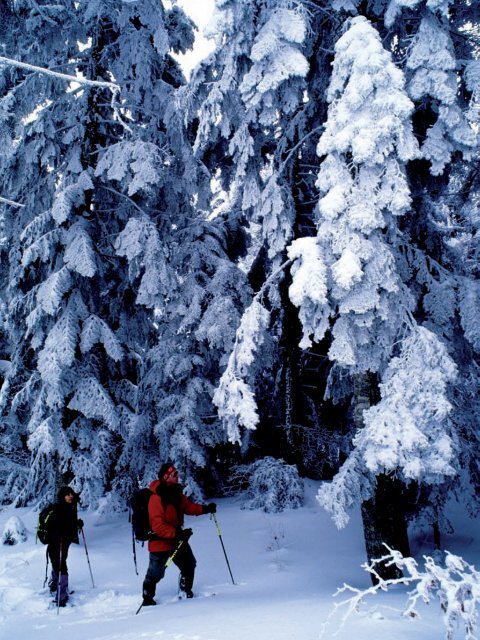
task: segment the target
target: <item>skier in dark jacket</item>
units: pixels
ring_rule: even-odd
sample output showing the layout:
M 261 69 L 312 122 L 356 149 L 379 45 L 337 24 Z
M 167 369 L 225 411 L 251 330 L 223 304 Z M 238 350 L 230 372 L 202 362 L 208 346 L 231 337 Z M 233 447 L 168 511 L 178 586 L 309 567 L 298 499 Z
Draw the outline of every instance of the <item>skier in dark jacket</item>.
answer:
M 57 496 L 57 501 L 53 507 L 53 511 L 48 520 L 48 540 L 47 553 L 52 565 L 52 569 L 49 584 L 50 592 L 57 595 L 58 604 L 62 607 L 66 605 L 69 596 L 68 585 L 68 575 L 67 560 L 70 543 L 79 543 L 78 530 L 83 528 L 83 521 L 77 517 L 77 507 L 78 497 L 74 490 L 67 486 L 60 489 Z
M 182 543 L 173 560 L 180 570 L 180 588 L 185 594 L 188 599 L 193 597 L 192 591 L 196 561 L 188 541 L 192 533 L 192 529 L 182 529 L 184 521 L 184 515 L 199 515 L 211 513 L 215 513 L 216 509 L 215 503 L 204 505 L 192 502 L 183 494 L 182 487 L 179 483 L 178 472 L 172 463 L 165 463 L 161 468 L 158 475 L 158 480 L 153 481 L 149 487 L 152 494 L 148 506 L 150 527 L 153 534 L 148 543 L 149 557 L 149 566 L 143 584 L 143 606 L 156 605 L 154 598 L 157 583 L 163 578 L 167 561 L 182 540 Z

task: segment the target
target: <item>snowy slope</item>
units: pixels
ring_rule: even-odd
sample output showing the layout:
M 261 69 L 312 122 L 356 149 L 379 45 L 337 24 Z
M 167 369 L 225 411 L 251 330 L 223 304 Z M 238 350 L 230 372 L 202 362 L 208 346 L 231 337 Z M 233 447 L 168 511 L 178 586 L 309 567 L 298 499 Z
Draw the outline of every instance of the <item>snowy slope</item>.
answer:
M 12 547 L 2 546 L 0 550 L 0 638 L 7 640 L 85 640 L 318 640 L 323 623 L 332 609 L 334 591 L 345 582 L 361 588 L 370 586 L 369 578 L 359 566 L 365 560 L 359 517 L 356 513 L 346 530 L 338 532 L 314 498 L 318 483 L 308 482 L 306 505 L 301 509 L 274 515 L 240 510 L 238 503 L 231 499 L 219 500 L 218 518 L 236 584 L 232 585 L 215 527 L 209 516 L 186 519 L 195 531 L 191 541 L 198 563 L 193 600 L 176 600 L 178 570 L 172 565 L 157 590 L 159 606 L 142 609 L 136 617 L 135 612 L 141 601 L 140 592 L 148 555 L 146 549 L 137 544 L 138 577 L 134 568 L 130 527 L 125 516 L 98 524 L 93 514 L 82 514 L 95 585 L 93 589 L 84 548 L 71 546 L 69 564 L 73 606 L 58 611 L 49 608 L 49 598 L 42 585 L 45 574 L 45 546 L 35 543 L 36 513 L 29 508 L 0 511 L 0 531 L 11 514 L 21 517 L 30 532 L 28 541 Z M 444 636 L 441 615 L 437 602 L 423 609 L 421 621 L 401 617 L 406 589 L 401 589 L 370 599 L 359 613 L 353 615 L 335 637 L 341 640 L 407 640 L 439 640 Z M 445 547 L 474 563 L 480 555 L 479 540 L 462 531 L 460 535 L 446 537 Z M 332 638 L 340 626 L 340 613 L 327 626 L 324 638 Z M 430 554 L 429 539 L 417 540 L 417 552 Z

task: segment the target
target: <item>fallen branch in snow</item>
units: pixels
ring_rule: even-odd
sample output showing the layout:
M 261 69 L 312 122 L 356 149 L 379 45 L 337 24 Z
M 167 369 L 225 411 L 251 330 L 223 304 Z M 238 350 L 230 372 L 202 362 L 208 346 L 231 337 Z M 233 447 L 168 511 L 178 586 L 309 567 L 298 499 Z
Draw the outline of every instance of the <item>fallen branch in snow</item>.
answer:
M 480 574 L 473 565 L 469 564 L 462 558 L 446 551 L 445 566 L 437 565 L 432 557 L 424 556 L 425 566 L 423 571 L 419 570 L 417 562 L 412 557 L 403 557 L 399 551 L 391 549 L 385 545 L 389 553 L 381 558 L 376 559 L 370 564 L 365 563 L 361 566 L 376 578 L 376 584 L 366 589 L 358 589 L 346 584 L 336 592 L 335 596 L 345 592 L 354 593 L 351 597 L 335 604 L 334 608 L 322 626 L 320 638 L 324 636 L 327 626 L 340 608 L 347 607 L 346 611 L 342 617 L 339 627 L 333 635 L 337 635 L 345 622 L 354 611 L 358 612 L 366 597 L 370 595 L 376 595 L 380 590 L 385 591 L 396 585 L 409 585 L 416 583 L 415 588 L 408 593 L 408 601 L 403 616 L 417 618 L 421 617 L 416 609 L 419 599 L 428 605 L 436 597 L 444 614 L 443 619 L 446 629 L 445 640 L 452 640 L 455 628 L 461 623 L 464 627 L 466 640 L 476 640 L 474 634 L 478 621 L 477 609 L 480 603 Z M 377 565 L 388 566 L 394 564 L 406 574 L 400 578 L 383 580 L 376 569 Z

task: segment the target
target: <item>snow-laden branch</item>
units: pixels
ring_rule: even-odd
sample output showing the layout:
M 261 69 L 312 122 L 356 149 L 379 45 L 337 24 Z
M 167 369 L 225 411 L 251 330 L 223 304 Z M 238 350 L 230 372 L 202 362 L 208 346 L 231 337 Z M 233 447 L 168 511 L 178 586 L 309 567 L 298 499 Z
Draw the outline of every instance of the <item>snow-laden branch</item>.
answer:
M 74 82 L 84 86 L 88 86 L 106 88 L 116 92 L 120 90 L 120 86 L 113 82 L 101 81 L 96 81 L 55 71 L 42 67 L 22 62 L 2 56 L 0 56 L 0 63 L 2 63 L 19 68 L 64 80 L 70 82 Z
M 437 598 L 444 614 L 443 619 L 446 630 L 445 636 L 446 640 L 452 640 L 454 631 L 458 624 L 463 624 L 466 640 L 475 640 L 474 634 L 478 620 L 477 610 L 480 603 L 480 573 L 462 558 L 447 551 L 444 566 L 435 563 L 432 557 L 424 556 L 425 564 L 424 569 L 420 570 L 416 561 L 410 557 L 404 557 L 400 552 L 385 546 L 389 554 L 361 566 L 374 577 L 376 584 L 366 589 L 359 589 L 346 584 L 336 592 L 335 596 L 346 592 L 353 595 L 336 604 L 322 627 L 320 638 L 324 637 L 328 625 L 338 610 L 345 607 L 345 612 L 341 619 L 339 629 L 332 635 L 336 635 L 353 612 L 358 612 L 366 597 L 375 595 L 397 585 L 415 585 L 414 589 L 408 593 L 407 605 L 403 612 L 404 617 L 420 618 L 416 608 L 419 601 L 429 604 L 432 598 Z M 403 572 L 403 576 L 397 578 L 383 579 L 377 569 L 379 565 L 388 566 L 395 565 Z
M 253 298 L 252 303 L 244 312 L 236 334 L 234 346 L 229 358 L 228 363 L 213 397 L 213 401 L 218 409 L 218 414 L 226 429 L 229 439 L 233 443 L 241 443 L 240 426 L 250 430 L 255 430 L 259 420 L 255 395 L 247 381 L 254 363 L 257 352 L 264 341 L 264 336 L 270 324 L 270 313 L 262 304 L 261 299 L 266 290 L 283 271 L 293 262 L 289 258 L 273 272 Z
M 124 120 L 115 101 L 116 96 L 120 91 L 120 86 L 113 82 L 91 80 L 75 75 L 66 74 L 42 67 L 40 67 L 2 56 L 0 56 L 0 64 L 5 64 L 33 72 L 38 73 L 69 82 L 76 83 L 83 87 L 93 87 L 109 89 L 112 93 L 111 106 L 118 121 L 127 131 L 131 132 L 131 128 Z
M 266 292 L 267 288 L 271 286 L 279 274 L 286 270 L 294 261 L 293 259 L 288 259 L 279 266 L 266 280 L 263 284 L 260 290 L 255 294 L 254 299 L 260 300 Z
M 0 196 L 0 202 L 12 206 L 23 208 L 25 207 L 25 205 L 20 203 L 15 202 L 6 198 Z

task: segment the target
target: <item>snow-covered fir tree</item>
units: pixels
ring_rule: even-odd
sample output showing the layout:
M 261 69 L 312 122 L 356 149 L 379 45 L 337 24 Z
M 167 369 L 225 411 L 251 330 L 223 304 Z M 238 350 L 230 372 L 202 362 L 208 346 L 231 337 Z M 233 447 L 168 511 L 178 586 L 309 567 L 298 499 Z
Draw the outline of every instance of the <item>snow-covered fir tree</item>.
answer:
M 3 69 L 12 86 L 7 97 L 13 103 L 22 97 L 26 105 L 14 125 L 19 140 L 10 160 L 8 178 L 2 186 L 12 199 L 25 205 L 20 218 L 12 209 L 5 230 L 11 244 L 8 292 L 12 341 L 18 346 L 12 356 L 11 372 L 1 393 L 6 435 L 26 444 L 32 455 L 31 468 L 15 498 L 18 502 L 48 491 L 60 476 L 71 478 L 84 503 L 93 507 L 112 485 L 118 494 L 127 492 L 135 469 L 114 466 L 135 430 L 139 373 L 154 325 L 142 306 L 134 309 L 136 294 L 147 296 L 170 290 L 168 277 L 158 278 L 163 266 L 159 261 L 137 293 L 133 287 L 132 266 L 117 249 L 116 240 L 134 218 L 160 219 L 166 209 L 172 217 L 188 203 L 189 196 L 181 177 L 186 175 L 184 141 L 176 129 L 171 131 L 161 114 L 171 113 L 173 91 L 184 79 L 169 51 L 184 51 L 192 42 L 191 24 L 177 8 L 165 11 L 162 5 L 148 0 L 136 3 L 92 1 L 73 3 L 68 9 L 71 22 L 53 6 L 12 4 L 12 18 L 36 47 L 28 46 L 12 32 L 8 46 L 10 57 L 50 69 L 63 63 L 73 78 L 76 72 L 101 86 L 76 86 L 44 74 L 18 73 L 12 65 Z M 152 222 L 145 240 L 151 262 L 162 257 L 162 247 L 154 246 L 159 233 Z M 38 30 L 52 29 L 59 43 L 44 41 L 30 25 L 38 23 Z M 100 84 L 113 79 L 120 90 Z M 23 51 L 32 52 L 27 61 Z
M 248 122 L 248 110 L 263 103 L 243 91 L 245 78 L 253 77 L 263 25 L 283 25 L 275 4 L 231 2 L 218 4 L 226 25 L 217 50 L 202 67 L 195 82 L 207 80 L 200 119 L 197 148 L 223 181 L 224 208 L 237 217 L 241 209 L 251 242 L 244 265 L 257 292 L 239 326 L 235 346 L 215 398 L 231 440 L 249 442 L 248 430 L 265 424 L 270 407 L 264 399 L 266 355 L 273 350 L 278 369 L 295 384 L 296 419 L 326 440 L 316 450 L 333 452 L 332 433 L 337 429 L 337 445 L 349 456 L 339 476 L 322 490 L 321 499 L 336 515 L 339 524 L 345 523 L 347 505 L 376 496 L 378 482 L 393 473 L 422 498 L 411 505 L 412 511 L 423 510 L 430 521 L 441 519 L 441 505 L 459 472 L 475 487 L 478 480 L 471 457 L 478 447 L 478 418 L 471 418 L 476 404 L 457 400 L 471 396 L 478 368 L 472 319 L 478 306 L 476 270 L 471 257 L 478 242 L 476 138 L 473 122 L 478 109 L 478 67 L 470 3 L 459 3 L 452 12 L 447 3 L 423 2 L 309 2 L 283 6 L 308 27 L 294 42 L 309 64 L 308 70 L 281 81 L 303 92 L 301 101 L 282 103 L 280 90 L 270 96 L 274 120 Z M 242 123 L 248 124 L 249 142 L 241 156 L 232 153 Z M 312 386 L 320 395 L 304 402 L 307 365 L 318 377 Z M 274 183 L 282 189 L 269 192 L 267 209 L 252 205 L 251 194 L 265 193 Z M 286 336 L 299 342 L 303 354 L 295 359 L 281 347 Z M 291 426 L 292 410 L 287 401 L 276 416 L 286 431 Z M 269 46 L 281 56 L 281 44 L 269 35 Z M 395 442 L 389 458 L 377 444 L 384 438 L 386 451 Z M 230 26 L 235 18 L 245 25 L 244 32 Z M 424 398 L 412 391 L 416 386 L 429 392 Z M 282 293 L 286 287 L 297 316 Z M 339 463 L 333 454 L 328 463 L 333 470 Z M 288 276 L 279 290 L 279 272 Z M 244 16 L 248 4 L 255 22 Z M 274 224 L 269 213 L 277 211 Z
M 197 99 L 193 104 L 193 115 L 199 112 L 196 145 L 197 154 L 209 168 L 218 186 L 218 198 L 211 203 L 215 211 L 239 222 L 246 232 L 247 251 L 240 261 L 253 287 L 253 294 L 238 328 L 235 345 L 215 396 L 215 401 L 232 443 L 242 439 L 242 427 L 252 430 L 262 425 L 258 437 L 264 441 L 265 453 L 272 442 L 270 437 L 277 424 L 266 417 L 277 412 L 288 375 L 278 353 L 289 349 L 282 341 L 286 324 L 284 274 L 288 259 L 285 249 L 294 236 L 296 220 L 292 175 L 294 168 L 290 151 L 309 132 L 305 130 L 306 111 L 312 111 L 312 103 L 305 101 L 305 77 L 308 71 L 308 63 L 302 48 L 309 32 L 308 12 L 299 5 L 288 2 L 249 2 L 231 1 L 218 4 L 212 23 L 212 33 L 216 36 L 217 48 L 196 72 L 191 87 Z M 255 395 L 272 396 L 258 408 Z
M 386 504 L 401 504 L 440 528 L 444 501 L 454 490 L 478 497 L 479 203 L 478 140 L 479 66 L 473 2 L 441 0 L 217 0 L 212 32 L 217 47 L 187 85 L 172 54 L 182 52 L 193 43 L 192 25 L 175 4 L 141 0 L 83 0 L 59 4 L 40 1 L 1 3 L 0 129 L 1 287 L 6 329 L 0 360 L 9 360 L 1 393 L 0 451 L 5 497 L 20 503 L 48 492 L 59 478 L 73 481 L 85 504 L 96 505 L 105 494 L 114 502 L 128 494 L 133 483 L 150 481 L 165 458 L 172 458 L 189 480 L 188 490 L 199 495 L 207 466 L 220 481 L 227 465 L 226 440 L 241 445 L 232 451 L 245 462 L 271 455 L 317 478 L 328 479 L 318 496 L 340 525 L 346 524 L 350 506 L 361 501 L 368 552 L 397 526 L 406 535 L 405 521 L 379 515 Z

